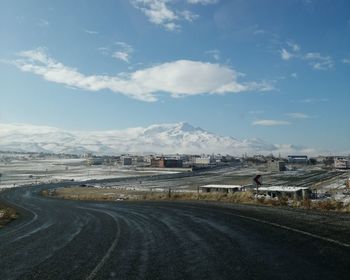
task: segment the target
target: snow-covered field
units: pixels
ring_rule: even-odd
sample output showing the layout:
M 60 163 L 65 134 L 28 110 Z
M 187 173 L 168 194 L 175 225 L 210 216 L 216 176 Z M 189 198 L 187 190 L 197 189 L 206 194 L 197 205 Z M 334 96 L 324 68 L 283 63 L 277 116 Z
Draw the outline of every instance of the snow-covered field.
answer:
M 131 168 L 125 168 L 117 166 L 98 165 L 92 166 L 87 166 L 85 159 L 25 159 L 21 160 L 18 159 L 7 162 L 0 162 L 0 171 L 1 175 L 0 180 L 0 189 L 19 186 L 22 185 L 64 181 L 69 180 L 80 181 L 84 181 L 96 179 L 104 179 L 128 177 L 145 176 L 149 175 L 166 174 L 174 173 L 174 171 L 166 171 L 151 169 L 149 171 L 146 169 L 139 170 Z

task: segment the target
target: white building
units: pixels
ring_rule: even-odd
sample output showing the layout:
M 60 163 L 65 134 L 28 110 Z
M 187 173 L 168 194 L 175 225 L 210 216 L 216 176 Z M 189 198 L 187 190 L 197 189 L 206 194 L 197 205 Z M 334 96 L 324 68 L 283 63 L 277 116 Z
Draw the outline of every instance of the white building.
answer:
M 205 185 L 200 187 L 200 190 L 204 193 L 214 192 L 231 193 L 244 190 L 242 189 L 245 187 L 241 185 L 223 185 L 212 184 L 208 185 Z
M 336 157 L 338 158 L 334 158 L 334 168 L 339 169 L 350 169 L 350 159 L 348 158 L 340 157 Z
M 209 156 L 203 156 L 199 157 L 194 157 L 193 159 L 193 163 L 196 165 L 209 165 L 215 162 L 215 159 L 213 157 Z
M 311 193 L 311 191 L 309 187 L 305 187 L 287 186 L 271 186 L 267 187 L 259 187 L 258 190 L 259 194 L 264 194 L 268 195 L 272 197 L 287 197 L 295 199 L 306 199 L 310 197 Z

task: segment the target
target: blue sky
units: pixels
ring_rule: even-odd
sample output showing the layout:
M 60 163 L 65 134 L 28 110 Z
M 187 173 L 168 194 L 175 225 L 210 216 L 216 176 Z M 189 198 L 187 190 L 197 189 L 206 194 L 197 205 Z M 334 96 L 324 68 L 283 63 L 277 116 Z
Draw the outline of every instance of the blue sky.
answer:
M 212 132 L 241 139 L 257 137 L 273 143 L 294 143 L 323 150 L 350 151 L 349 105 L 350 101 L 350 2 L 346 0 L 287 0 L 283 1 L 265 0 L 169 0 L 39 1 L 2 0 L 0 4 L 0 92 L 0 123 L 26 123 L 53 126 L 66 129 L 93 130 L 119 129 L 137 126 L 185 121 Z

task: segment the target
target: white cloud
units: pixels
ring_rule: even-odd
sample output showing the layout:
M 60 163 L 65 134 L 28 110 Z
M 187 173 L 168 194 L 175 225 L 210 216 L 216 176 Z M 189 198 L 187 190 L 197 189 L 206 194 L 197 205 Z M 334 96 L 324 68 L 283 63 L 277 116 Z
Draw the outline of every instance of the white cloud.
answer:
M 140 10 L 148 17 L 149 21 L 155 24 L 160 25 L 164 27 L 169 30 L 174 30 L 179 28 L 179 25 L 175 24 L 175 21 L 179 20 L 179 16 L 168 6 L 169 0 L 131 0 L 131 2 L 136 8 Z
M 253 34 L 256 35 L 263 35 L 267 33 L 266 30 L 262 29 L 257 29 L 253 31 Z
M 170 23 L 164 23 L 163 25 L 167 30 L 172 31 L 178 30 L 180 29 L 180 25 L 177 24 L 173 22 L 168 22 Z
M 220 51 L 216 49 L 212 50 L 209 50 L 204 53 L 211 55 L 212 55 L 213 59 L 217 61 L 221 60 L 220 59 Z
M 43 27 L 48 27 L 50 24 L 48 20 L 44 19 L 40 19 L 38 23 L 38 26 Z
M 303 57 L 303 59 L 309 61 L 309 64 L 316 70 L 326 70 L 330 69 L 334 67 L 334 63 L 333 59 L 329 56 L 322 56 L 320 53 L 316 52 L 308 52 L 310 53 L 306 53 Z
M 291 59 L 294 55 L 285 49 L 283 48 L 280 52 L 281 57 L 283 60 L 287 60 Z
M 129 63 L 131 56 L 134 50 L 133 49 L 131 46 L 124 42 L 117 42 L 116 45 L 117 45 L 119 50 L 113 53 L 112 56 L 113 57 L 121 60 L 125 62 Z
M 129 61 L 129 54 L 126 52 L 121 51 L 117 51 L 113 53 L 112 56 L 113 57 L 117 59 L 121 60 L 128 63 Z
M 124 42 L 118 41 L 120 42 L 117 42 L 114 44 L 118 46 L 127 52 L 131 53 L 132 51 L 133 53 L 133 49 L 132 46 Z
M 172 31 L 179 30 L 181 27 L 178 21 L 187 21 L 191 22 L 198 18 L 198 15 L 188 10 L 178 10 L 172 6 L 177 1 L 173 0 L 129 0 L 133 5 L 133 6 L 141 11 L 145 14 L 149 21 L 166 29 Z M 200 4 L 204 5 L 213 4 L 219 2 L 216 0 L 187 0 L 186 2 L 189 4 Z
M 184 20 L 191 22 L 198 18 L 199 16 L 196 14 L 195 14 L 188 10 L 186 10 L 179 12 L 179 13 Z
M 350 64 L 350 59 L 346 58 L 342 60 L 342 63 L 345 64 Z
M 103 55 L 107 55 L 119 60 L 121 60 L 127 63 L 129 63 L 131 58 L 132 53 L 134 52 L 133 47 L 128 44 L 124 42 L 117 42 L 112 45 L 114 46 L 102 47 L 98 48 L 98 49 Z
M 200 4 L 205 5 L 210 4 L 214 4 L 218 2 L 218 0 L 187 0 L 188 3 L 193 4 Z
M 300 100 L 301 103 L 306 103 L 311 104 L 323 102 L 327 102 L 330 100 L 327 98 L 308 98 Z
M 99 47 L 98 50 L 100 52 L 104 55 L 109 55 L 110 53 L 110 49 L 107 47 Z
M 296 52 L 300 51 L 301 48 L 300 45 L 297 44 L 290 41 L 288 41 L 287 44 L 294 52 Z
M 95 35 L 99 33 L 97 31 L 85 29 L 84 32 L 91 35 Z
M 297 73 L 292 73 L 291 76 L 292 78 L 297 79 L 298 77 Z
M 305 119 L 310 118 L 310 116 L 304 113 L 299 112 L 296 112 L 292 113 L 286 113 L 285 115 L 291 118 L 298 119 Z
M 292 58 L 296 58 L 302 60 L 307 61 L 310 66 L 315 70 L 328 70 L 333 68 L 335 64 L 333 58 L 330 56 L 324 56 L 322 55 L 318 52 L 312 52 L 304 53 L 300 52 L 301 48 L 300 45 L 297 44 L 290 41 L 286 42 L 287 47 L 280 50 L 279 51 L 281 58 L 281 59 L 286 60 L 286 61 L 291 59 Z
M 289 60 L 294 57 L 298 57 L 299 55 L 298 51 L 299 52 L 301 48 L 299 45 L 291 41 L 288 41 L 286 42 L 287 48 L 282 48 L 282 50 L 280 50 L 280 54 L 282 59 L 285 60 Z
M 51 58 L 45 53 L 45 49 L 40 49 L 25 51 L 19 53 L 20 58 L 12 62 L 16 66 L 22 71 L 33 73 L 37 75 L 42 76 L 45 80 L 62 84 L 71 87 L 92 91 L 98 91 L 106 89 L 123 94 L 129 97 L 140 100 L 150 102 L 157 100 L 156 94 L 161 92 L 170 94 L 173 97 L 178 97 L 203 94 L 216 94 L 235 93 L 249 91 L 265 91 L 273 89 L 272 85 L 265 81 L 260 83 L 256 82 L 248 82 L 242 83 L 238 81 L 239 74 L 234 70 L 224 65 L 188 60 L 179 60 L 162 64 L 128 73 L 122 73 L 116 76 L 100 75 L 92 75 L 88 76 L 81 73 L 75 68 L 69 67 Z
M 291 123 L 287 121 L 281 120 L 277 120 L 265 119 L 263 120 L 257 120 L 252 123 L 252 125 L 257 126 L 275 126 L 290 125 Z

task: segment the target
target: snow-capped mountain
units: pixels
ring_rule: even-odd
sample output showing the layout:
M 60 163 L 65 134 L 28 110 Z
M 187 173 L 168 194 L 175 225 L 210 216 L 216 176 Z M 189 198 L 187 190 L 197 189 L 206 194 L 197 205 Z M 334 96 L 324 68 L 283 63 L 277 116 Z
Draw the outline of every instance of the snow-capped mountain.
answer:
M 305 150 L 292 145 L 279 145 L 268 143 L 260 139 L 238 140 L 232 137 L 219 136 L 184 122 L 171 124 L 160 124 L 152 125 L 146 128 L 138 127 L 121 130 L 105 131 L 92 131 L 87 132 L 79 131 L 67 131 L 51 127 L 20 124 L 0 124 L 0 150 L 9 151 L 43 152 L 80 154 L 90 152 L 99 155 L 115 155 L 125 153 L 139 154 L 152 153 L 157 153 L 172 154 L 177 153 L 198 154 L 205 153 L 207 154 L 216 153 L 236 155 L 263 153 L 280 153 L 284 154 L 288 153 L 299 152 L 309 153 L 313 150 Z

